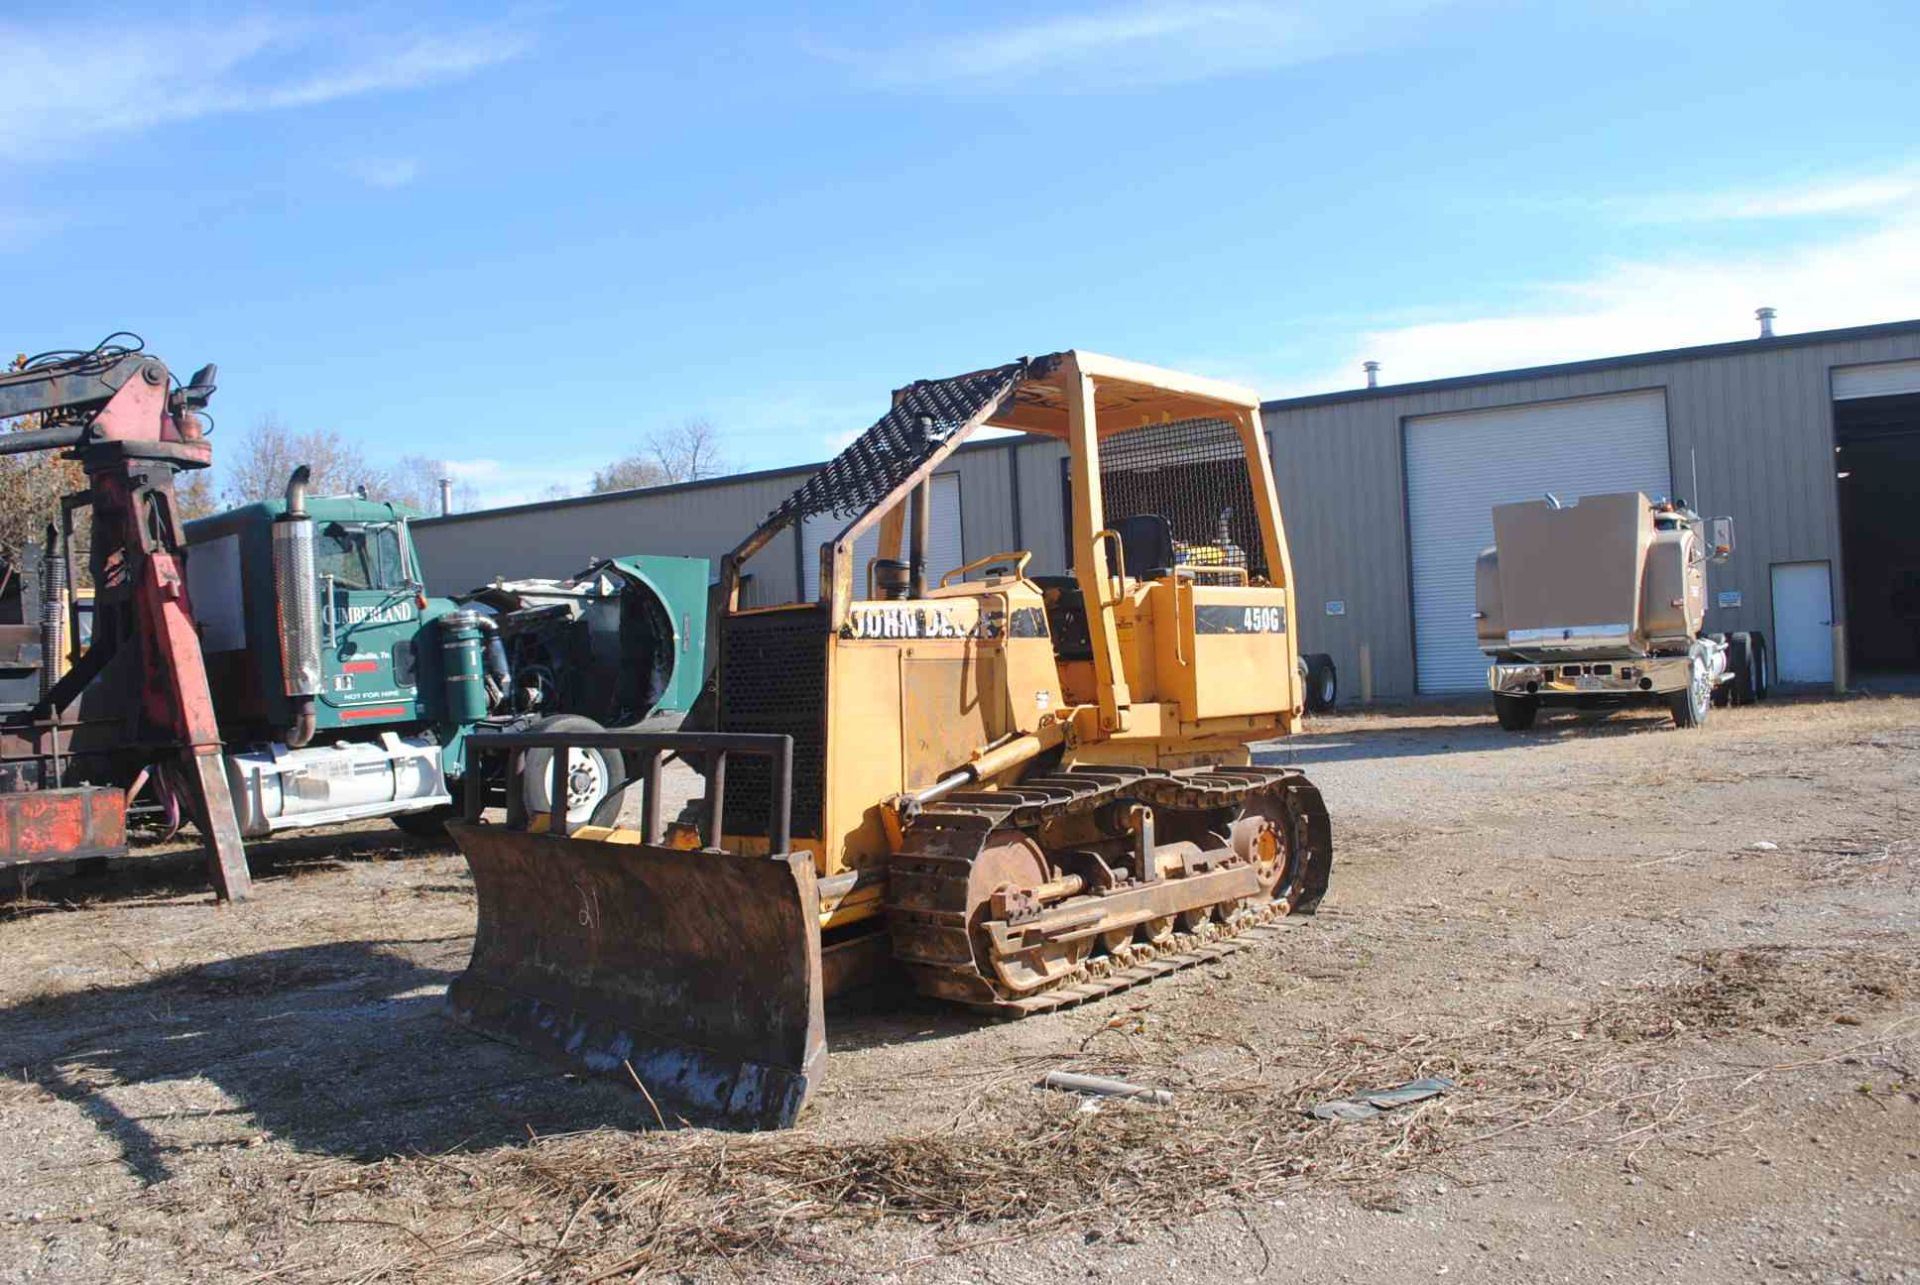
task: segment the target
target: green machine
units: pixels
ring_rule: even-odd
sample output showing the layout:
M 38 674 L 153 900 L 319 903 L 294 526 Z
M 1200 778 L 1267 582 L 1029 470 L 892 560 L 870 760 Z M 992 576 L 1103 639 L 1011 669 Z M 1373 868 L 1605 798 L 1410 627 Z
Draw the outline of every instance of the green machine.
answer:
M 704 559 L 644 555 L 603 559 L 570 579 L 502 581 L 457 600 L 427 595 L 405 507 L 356 497 L 309 497 L 305 466 L 296 471 L 282 500 L 250 504 L 188 524 L 187 576 L 242 834 L 248 836 L 385 816 L 412 833 L 437 833 L 454 809 L 454 792 L 465 772 L 465 738 L 476 729 L 552 731 L 621 726 L 687 710 L 703 684 L 709 567 Z M 570 751 L 567 809 L 570 820 L 586 820 L 607 803 L 626 775 L 616 752 Z M 530 761 L 526 775 L 529 806 L 545 810 L 551 774 Z

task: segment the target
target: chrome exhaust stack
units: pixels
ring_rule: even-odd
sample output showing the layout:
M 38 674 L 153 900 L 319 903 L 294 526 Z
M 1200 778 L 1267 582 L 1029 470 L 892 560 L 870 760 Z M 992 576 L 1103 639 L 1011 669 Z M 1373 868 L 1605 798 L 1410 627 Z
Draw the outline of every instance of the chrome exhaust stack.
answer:
M 316 722 L 314 703 L 322 683 L 320 606 L 317 588 L 314 522 L 306 509 L 306 491 L 311 475 L 309 467 L 301 464 L 291 475 L 286 490 L 286 510 L 272 526 L 272 556 L 276 621 L 284 688 L 294 707 L 294 718 L 284 737 L 289 748 L 300 748 L 312 739 Z

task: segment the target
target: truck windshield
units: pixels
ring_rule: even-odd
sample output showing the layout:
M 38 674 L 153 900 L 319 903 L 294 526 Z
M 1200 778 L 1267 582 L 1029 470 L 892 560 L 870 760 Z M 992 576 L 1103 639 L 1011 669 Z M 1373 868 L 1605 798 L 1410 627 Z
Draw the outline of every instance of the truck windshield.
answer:
M 397 526 L 335 523 L 327 523 L 317 534 L 315 553 L 316 574 L 322 577 L 331 576 L 336 586 L 347 589 L 394 589 L 406 587 Z

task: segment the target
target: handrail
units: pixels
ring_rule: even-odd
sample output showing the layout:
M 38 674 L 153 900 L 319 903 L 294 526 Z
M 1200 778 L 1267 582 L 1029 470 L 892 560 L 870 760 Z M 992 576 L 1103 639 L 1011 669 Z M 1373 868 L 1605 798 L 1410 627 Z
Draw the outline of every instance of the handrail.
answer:
M 1109 578 L 1112 597 L 1099 605 L 1104 606 L 1110 603 L 1117 603 L 1124 594 L 1124 586 L 1126 575 L 1124 544 L 1119 533 L 1111 528 L 1102 528 L 1094 533 L 1093 539 L 1096 543 L 1103 538 L 1111 538 L 1113 542 L 1113 561 L 1117 569 L 1110 574 Z
M 941 575 L 938 587 L 943 589 L 956 577 L 963 579 L 968 573 L 996 563 L 1012 561 L 1014 568 L 1014 577 L 1024 579 L 1025 571 L 1034 556 L 1029 550 L 1010 550 L 996 553 L 970 561 Z
M 660 774 L 665 755 L 712 754 L 701 837 L 703 847 L 719 848 L 724 811 L 727 757 L 732 754 L 769 758 L 773 766 L 768 818 L 769 853 L 777 856 L 791 851 L 793 738 L 787 734 L 703 732 L 643 732 L 627 728 L 571 732 L 477 732 L 466 738 L 467 764 L 462 812 L 469 823 L 478 823 L 488 799 L 482 755 L 506 754 L 506 825 L 524 830 L 528 821 L 524 790 L 524 761 L 527 750 L 551 749 L 547 833 L 564 836 L 573 832 L 566 818 L 567 749 L 613 750 L 644 755 L 639 773 L 624 777 L 607 797 L 613 798 L 638 781 L 642 786 L 642 837 L 647 844 L 664 843 L 660 801 Z

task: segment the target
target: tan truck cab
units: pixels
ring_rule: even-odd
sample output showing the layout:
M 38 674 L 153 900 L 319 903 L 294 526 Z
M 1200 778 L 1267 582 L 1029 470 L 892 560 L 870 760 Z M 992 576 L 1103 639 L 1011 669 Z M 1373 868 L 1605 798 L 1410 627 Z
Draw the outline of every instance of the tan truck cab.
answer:
M 1731 518 L 1706 520 L 1677 503 L 1631 492 L 1589 496 L 1568 503 L 1554 497 L 1493 507 L 1495 545 L 1480 554 L 1476 568 L 1477 628 L 1481 650 L 1495 659 L 1488 676 L 1499 721 L 1511 731 L 1530 728 L 1542 704 L 1591 709 L 1664 702 L 1680 727 L 1699 726 L 1713 704 L 1763 699 L 1767 686 L 1766 643 L 1760 633 L 1705 634 L 1706 565 L 1729 557 L 1734 543 Z

